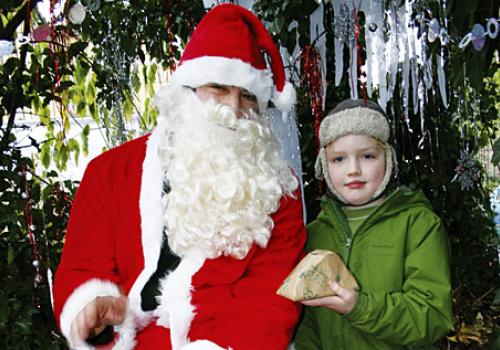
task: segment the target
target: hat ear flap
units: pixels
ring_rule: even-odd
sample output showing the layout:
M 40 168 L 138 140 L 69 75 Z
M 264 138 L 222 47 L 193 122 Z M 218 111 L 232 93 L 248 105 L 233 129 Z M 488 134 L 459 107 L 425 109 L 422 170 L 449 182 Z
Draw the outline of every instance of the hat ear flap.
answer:
M 392 176 L 393 178 L 397 178 L 399 171 L 398 162 L 396 152 L 392 145 L 388 145 L 391 151 L 392 163 L 392 168 L 393 166 L 392 172 Z
M 315 175 L 316 179 L 321 180 L 325 179 L 324 178 L 322 163 L 322 158 L 324 155 L 324 149 L 322 149 L 320 150 L 315 162 Z

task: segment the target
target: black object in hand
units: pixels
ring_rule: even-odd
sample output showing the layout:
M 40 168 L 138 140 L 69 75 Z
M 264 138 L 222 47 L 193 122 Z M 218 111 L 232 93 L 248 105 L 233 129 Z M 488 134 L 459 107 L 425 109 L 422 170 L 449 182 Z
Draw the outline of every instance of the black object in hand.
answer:
M 112 341 L 114 337 L 114 330 L 112 325 L 108 325 L 103 331 L 96 335 L 92 337 L 86 339 L 87 343 L 94 346 L 106 344 Z

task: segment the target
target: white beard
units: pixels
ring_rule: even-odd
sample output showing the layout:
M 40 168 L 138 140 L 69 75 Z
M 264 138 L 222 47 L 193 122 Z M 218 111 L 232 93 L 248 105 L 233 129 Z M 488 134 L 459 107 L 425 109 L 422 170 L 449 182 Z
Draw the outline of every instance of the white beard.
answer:
M 169 248 L 182 258 L 192 247 L 203 251 L 208 259 L 225 255 L 240 259 L 244 258 L 254 243 L 264 248 L 270 239 L 273 223 L 271 216 L 278 208 L 283 194 L 291 194 L 298 186 L 298 182 L 281 153 L 277 142 L 269 128 L 257 121 L 261 116 L 253 114 L 250 119 L 238 119 L 230 108 L 210 102 L 201 102 L 191 89 L 167 87 L 157 95 L 161 121 L 157 127 L 164 129 L 166 142 L 159 148 L 159 158 L 166 170 L 166 177 L 171 190 L 163 196 L 167 207 L 163 219 L 167 234 Z

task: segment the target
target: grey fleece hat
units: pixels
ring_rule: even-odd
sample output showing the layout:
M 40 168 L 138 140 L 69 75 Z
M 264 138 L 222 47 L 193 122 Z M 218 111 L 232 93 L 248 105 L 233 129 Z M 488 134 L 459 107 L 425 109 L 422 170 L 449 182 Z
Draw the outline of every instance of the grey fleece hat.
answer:
M 384 179 L 377 190 L 373 195 L 372 200 L 377 198 L 383 193 L 391 179 L 391 176 L 397 168 L 397 161 L 394 150 L 389 143 L 390 131 L 390 127 L 385 113 L 378 104 L 372 101 L 360 99 L 354 100 L 349 99 L 340 103 L 325 117 L 321 123 L 319 133 L 320 150 L 315 165 L 315 177 L 320 180 L 325 180 L 330 191 L 343 203 L 349 204 L 335 189 L 326 171 L 327 165 L 325 153 L 325 149 L 330 143 L 343 136 L 351 134 L 358 134 L 374 137 L 385 145 L 385 153 L 386 167 Z

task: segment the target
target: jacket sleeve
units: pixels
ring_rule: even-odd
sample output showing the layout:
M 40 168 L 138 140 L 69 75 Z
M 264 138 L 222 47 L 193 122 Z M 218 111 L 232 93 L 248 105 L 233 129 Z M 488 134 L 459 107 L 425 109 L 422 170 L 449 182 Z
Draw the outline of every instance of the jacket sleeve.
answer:
M 405 277 L 401 291 L 387 293 L 379 292 L 360 292 L 357 304 L 352 311 L 345 316 L 353 326 L 377 338 L 385 341 L 403 345 L 422 345 L 431 344 L 444 335 L 451 328 L 452 320 L 452 312 L 451 289 L 449 259 L 450 254 L 448 238 L 440 220 L 435 214 L 425 211 L 415 217 L 410 223 L 406 246 L 406 254 L 404 271 Z
M 304 316 L 298 327 L 296 335 L 294 341 L 296 350 L 321 350 L 322 348 L 320 338 L 318 333 L 319 329 L 316 319 L 311 307 L 306 306 L 304 309 Z
M 266 248 L 259 248 L 251 260 L 243 277 L 235 283 L 231 291 L 232 297 L 224 302 L 223 307 L 219 308 L 214 325 L 214 333 L 210 338 L 216 343 L 226 348 L 230 347 L 235 350 L 254 349 L 286 349 L 289 344 L 300 313 L 301 305 L 276 294 L 276 290 L 302 257 L 306 234 L 302 214 L 302 202 L 299 190 L 294 193 L 295 198 L 287 196 L 282 199 L 279 210 L 273 215 L 274 227 L 271 238 Z
M 109 193 L 109 187 L 102 184 L 109 178 L 97 157 L 87 168 L 73 203 L 60 265 L 57 270 L 55 277 L 54 290 L 54 313 L 64 336 L 69 340 L 69 334 L 71 323 L 84 306 L 98 296 L 120 296 L 119 279 L 116 271 L 112 222 L 115 214 Z

